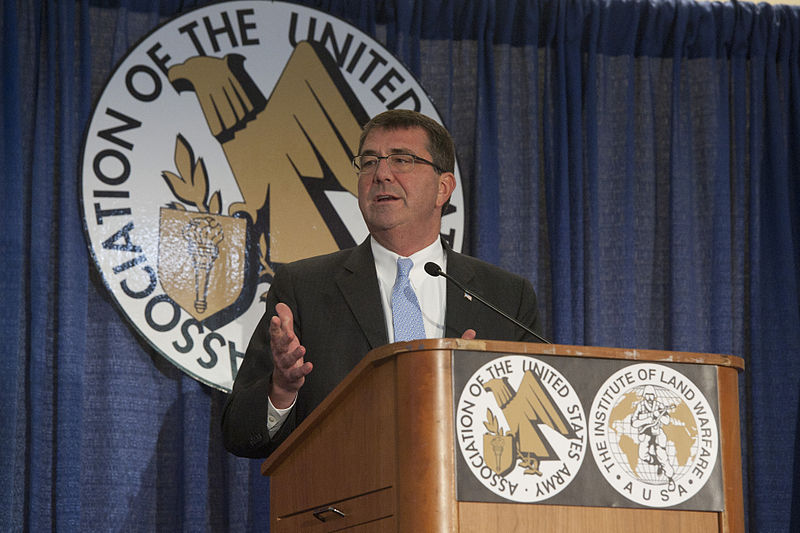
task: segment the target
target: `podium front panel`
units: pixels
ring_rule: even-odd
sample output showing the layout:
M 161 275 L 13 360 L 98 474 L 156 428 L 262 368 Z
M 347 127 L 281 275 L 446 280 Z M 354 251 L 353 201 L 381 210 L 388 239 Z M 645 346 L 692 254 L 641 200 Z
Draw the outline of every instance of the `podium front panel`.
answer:
M 450 339 L 433 339 L 389 345 L 372 351 L 262 465 L 262 474 L 271 476 L 271 531 L 439 531 L 599 531 L 645 530 L 653 532 L 744 531 L 743 518 L 738 413 L 737 371 L 744 366 L 739 358 L 716 355 Z M 698 510 L 697 495 L 669 508 L 657 508 L 630 501 L 576 503 L 581 491 L 576 482 L 601 485 L 613 492 L 592 450 L 594 432 L 607 425 L 616 406 L 627 422 L 624 429 L 632 436 L 633 405 L 643 399 L 646 384 L 613 380 L 627 369 L 635 371 L 672 367 L 658 385 L 676 387 L 684 396 L 683 402 L 696 414 L 701 406 L 690 395 L 688 384 L 679 385 L 677 375 L 688 377 L 716 417 L 715 425 L 721 442 L 705 484 L 720 483 L 724 495 L 711 497 L 713 510 Z M 478 484 L 495 501 L 465 501 L 458 485 L 473 472 L 463 469 L 465 461 L 461 448 L 465 438 L 483 441 L 486 432 L 491 436 L 534 435 L 535 428 L 524 426 L 526 409 L 502 410 L 523 403 L 538 416 L 542 443 L 518 442 L 511 447 L 527 454 L 526 476 L 545 475 L 549 453 L 562 449 L 549 443 L 557 435 L 584 448 L 576 479 L 540 502 L 513 502 Z M 459 431 L 459 404 L 464 387 L 489 384 L 490 378 L 500 380 L 489 385 L 493 402 L 497 392 L 500 402 L 479 408 L 475 397 L 469 414 L 478 422 L 470 437 Z M 509 365 L 499 361 L 496 374 L 476 377 L 488 361 L 522 355 L 543 365 L 534 370 L 539 382 L 529 376 L 526 383 L 500 371 Z M 477 445 L 484 465 L 495 475 L 518 468 L 522 462 L 514 455 L 513 466 L 499 453 L 490 465 Z M 630 398 L 598 403 L 603 387 L 609 387 L 609 394 L 630 386 Z M 666 401 L 658 389 L 678 429 L 689 420 L 678 411 L 678 401 Z M 574 399 L 563 386 L 568 383 L 583 411 L 578 419 Z M 606 420 L 591 420 L 600 404 L 607 414 Z M 559 426 L 558 420 L 571 424 L 584 420 L 582 428 Z M 629 457 L 640 456 L 638 446 L 628 449 Z M 555 397 L 568 399 L 563 409 Z

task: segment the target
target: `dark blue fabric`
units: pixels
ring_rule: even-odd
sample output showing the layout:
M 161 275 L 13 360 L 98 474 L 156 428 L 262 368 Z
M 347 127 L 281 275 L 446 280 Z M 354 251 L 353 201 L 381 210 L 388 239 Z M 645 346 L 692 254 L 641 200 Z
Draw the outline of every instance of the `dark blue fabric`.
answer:
M 800 148 L 800 9 L 766 4 L 607 0 L 347 0 L 307 0 L 300 3 L 337 15 L 379 39 L 417 74 L 456 139 L 466 210 L 465 251 L 528 277 L 537 288 L 547 336 L 560 343 L 728 353 L 745 357 L 747 368 L 741 379 L 742 442 L 749 531 L 795 531 L 800 525 L 800 441 Z M 0 333 L 7 347 L 0 364 L 0 530 L 180 530 L 264 531 L 268 520 L 268 481 L 259 475 L 259 462 L 233 458 L 222 449 L 218 423 L 225 396 L 190 379 L 153 352 L 122 319 L 89 259 L 80 219 L 78 167 L 83 133 L 99 88 L 138 39 L 169 18 L 210 2 L 138 0 L 43 1 L 2 3 L 0 153 L 2 288 Z
M 3 360 L 0 382 L 0 429 L 3 439 L 0 448 L 0 471 L 4 472 L 0 488 L 0 502 L 5 528 L 11 527 L 13 516 L 22 517 L 22 489 L 25 483 L 24 473 L 26 442 L 23 425 L 20 420 L 24 415 L 23 406 L 18 405 L 19 395 L 25 390 L 24 367 L 27 363 L 25 334 L 26 328 L 26 258 L 22 250 L 26 239 L 27 225 L 18 206 L 22 205 L 30 185 L 19 177 L 23 175 L 21 110 L 18 105 L 4 104 L 0 121 L 0 163 L 3 175 L 0 185 L 2 207 L 4 231 L 0 232 L 0 249 L 12 252 L 3 254 L 0 286 L 3 296 L 3 316 L 0 322 L 0 333 L 5 341 L 7 355 Z M 4 73 L 0 80 L 0 86 L 3 102 L 21 102 L 20 69 L 19 46 L 15 45 L 0 48 L 0 70 Z M 9 2 L 3 4 L 1 31 L 9 43 L 19 43 L 17 4 Z

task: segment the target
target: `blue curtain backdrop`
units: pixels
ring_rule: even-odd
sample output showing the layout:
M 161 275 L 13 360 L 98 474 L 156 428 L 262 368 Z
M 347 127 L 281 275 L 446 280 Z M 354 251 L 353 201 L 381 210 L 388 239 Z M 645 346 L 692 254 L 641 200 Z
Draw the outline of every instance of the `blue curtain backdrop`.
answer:
M 729 353 L 745 358 L 747 369 L 740 382 L 746 506 L 750 532 L 800 531 L 800 356 L 800 9 L 761 4 L 614 0 L 354 0 L 302 2 L 343 18 L 380 40 L 409 66 L 431 95 L 457 142 L 467 210 L 465 251 L 529 277 L 539 292 L 547 335 L 559 343 Z M 2 0 L 0 156 L 3 356 L 0 360 L 0 530 L 63 531 L 246 531 L 267 529 L 268 482 L 258 474 L 259 462 L 234 458 L 223 451 L 218 426 L 224 395 L 185 376 L 143 343 L 118 314 L 89 258 L 81 226 L 77 175 L 83 131 L 99 91 L 124 53 L 158 24 L 208 1 L 51 1 Z

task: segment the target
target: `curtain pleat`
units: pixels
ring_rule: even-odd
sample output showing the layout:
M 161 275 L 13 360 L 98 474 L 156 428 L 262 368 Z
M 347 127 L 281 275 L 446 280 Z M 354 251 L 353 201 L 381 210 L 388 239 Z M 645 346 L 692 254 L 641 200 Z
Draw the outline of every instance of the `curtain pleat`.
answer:
M 5 516 L 3 527 L 15 524 L 10 517 L 23 517 L 27 439 L 25 424 L 25 405 L 21 401 L 28 389 L 25 377 L 26 357 L 27 301 L 26 265 L 27 254 L 23 253 L 27 244 L 28 225 L 22 215 L 22 206 L 26 205 L 30 184 L 25 175 L 23 160 L 23 129 L 22 118 L 24 111 L 19 105 L 23 100 L 21 50 L 24 46 L 23 38 L 24 24 L 14 2 L 7 2 L 2 5 L 2 18 L 0 24 L 7 45 L 0 48 L 0 92 L 4 104 L 0 121 L 0 168 L 3 174 L 0 183 L 0 219 L 3 229 L 0 233 L 0 249 L 9 252 L 3 254 L 0 286 L 3 296 L 3 315 L 0 321 L 0 334 L 4 340 L 5 350 L 0 377 L 0 432 L 3 438 L 0 444 L 0 479 L 0 516 Z

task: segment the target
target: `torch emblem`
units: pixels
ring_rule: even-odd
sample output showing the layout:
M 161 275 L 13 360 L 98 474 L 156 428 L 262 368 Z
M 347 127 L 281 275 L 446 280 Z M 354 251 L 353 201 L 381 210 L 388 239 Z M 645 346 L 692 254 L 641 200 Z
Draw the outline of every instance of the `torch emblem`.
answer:
M 207 299 L 209 275 L 219 254 L 219 243 L 224 239 L 224 233 L 221 224 L 215 221 L 212 216 L 193 218 L 188 225 L 184 228 L 183 235 L 187 242 L 187 249 L 192 258 L 195 277 L 195 295 L 194 308 L 199 313 L 204 313 L 207 308 Z
M 159 260 L 159 279 L 167 295 L 195 319 L 208 324 L 213 316 L 236 302 L 241 293 L 245 275 L 246 221 L 238 218 L 210 213 L 201 213 L 166 207 L 161 209 Z

